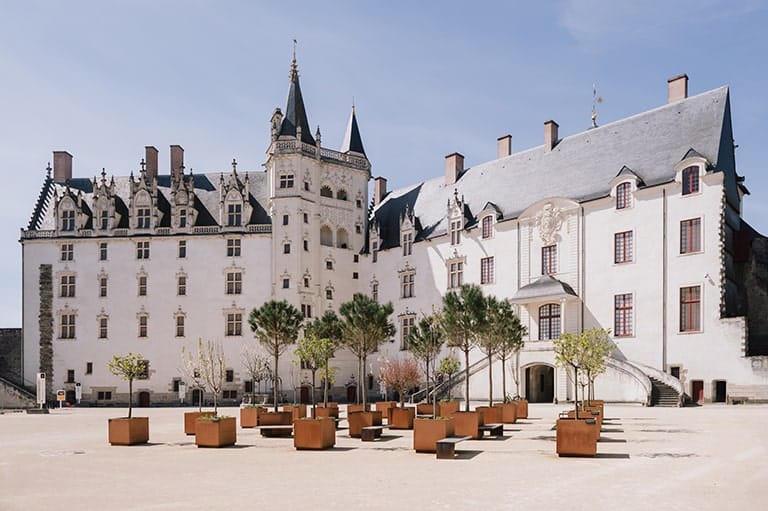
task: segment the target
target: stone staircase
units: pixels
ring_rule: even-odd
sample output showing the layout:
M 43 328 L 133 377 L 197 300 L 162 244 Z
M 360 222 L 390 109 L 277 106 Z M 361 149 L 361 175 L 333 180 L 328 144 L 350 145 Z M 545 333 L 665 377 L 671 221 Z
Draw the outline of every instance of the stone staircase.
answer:
M 652 386 L 651 397 L 651 406 L 672 407 L 680 407 L 680 395 L 674 388 L 653 377 L 649 377 Z
M 0 408 L 29 408 L 37 406 L 36 401 L 36 395 L 24 388 L 6 379 L 0 378 Z

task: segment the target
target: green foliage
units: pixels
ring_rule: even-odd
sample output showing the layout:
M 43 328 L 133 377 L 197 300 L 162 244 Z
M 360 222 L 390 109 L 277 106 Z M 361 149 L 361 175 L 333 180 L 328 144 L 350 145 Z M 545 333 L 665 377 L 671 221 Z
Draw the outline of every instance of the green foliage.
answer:
M 444 342 L 443 332 L 440 323 L 440 317 L 438 313 L 433 313 L 432 315 L 424 316 L 411 330 L 408 337 L 407 344 L 408 349 L 423 364 L 425 372 L 426 390 L 426 397 L 429 398 L 429 393 L 430 383 L 434 378 L 430 379 L 431 374 L 430 367 L 434 368 L 436 358 L 439 354 Z
M 510 302 L 506 299 L 499 300 L 489 296 L 486 313 L 488 321 L 486 334 L 489 339 L 489 344 L 495 348 L 495 353 L 502 363 L 502 394 L 507 402 L 506 381 L 506 361 L 513 355 L 517 354 L 524 345 L 523 337 L 527 332 L 526 328 L 521 324 L 519 319 L 513 310 Z M 515 366 L 513 372 L 513 376 L 517 385 L 519 382 L 519 368 Z
M 335 352 L 338 348 L 342 338 L 342 323 L 336 314 L 332 311 L 326 311 L 324 315 L 308 324 L 305 331 L 306 336 L 312 336 L 322 339 L 327 339 L 329 344 L 325 350 L 325 357 L 322 363 L 318 364 L 317 369 L 320 370 L 323 381 L 323 398 L 324 406 L 327 406 L 329 384 L 332 385 L 335 381 L 335 374 L 328 369 L 329 360 L 334 356 Z M 315 375 L 313 371 L 313 388 Z M 314 403 L 314 393 L 313 395 L 313 405 Z
M 579 334 L 573 333 L 564 333 L 557 339 L 553 340 L 553 346 L 557 365 L 567 369 L 573 369 L 573 380 L 575 384 L 575 400 L 577 404 L 577 415 L 578 413 L 578 393 L 579 371 L 585 371 L 592 385 L 596 376 L 605 370 L 605 360 L 615 346 L 610 337 L 610 331 L 606 329 L 590 328 Z
M 133 395 L 132 388 L 133 380 L 146 374 L 147 367 L 142 355 L 130 353 L 123 356 L 113 355 L 112 360 L 107 365 L 109 370 L 112 374 L 121 378 L 129 383 L 129 403 L 128 418 L 132 418 L 132 399 Z
M 364 390 L 364 368 L 367 357 L 376 351 L 383 342 L 395 334 L 395 326 L 388 318 L 393 312 L 392 303 L 380 304 L 362 293 L 355 293 L 352 300 L 342 304 L 339 310 L 342 320 L 342 344 L 358 358 L 358 402 L 366 403 L 366 394 Z
M 296 342 L 303 320 L 303 316 L 296 307 L 283 300 L 270 300 L 257 309 L 253 309 L 249 316 L 249 324 L 256 337 L 273 358 L 273 395 L 275 412 L 279 407 L 278 388 L 278 368 L 279 358 L 290 345 Z
M 294 352 L 299 362 L 303 362 L 304 366 L 312 372 L 312 406 L 315 407 L 315 384 L 316 372 L 321 368 L 327 367 L 329 360 L 333 356 L 337 346 L 335 342 L 328 338 L 317 337 L 314 333 L 310 333 L 298 341 L 298 347 Z
M 448 355 L 441 360 L 438 366 L 437 372 L 449 378 L 450 378 L 459 371 L 460 367 L 460 362 L 458 358 L 452 355 Z

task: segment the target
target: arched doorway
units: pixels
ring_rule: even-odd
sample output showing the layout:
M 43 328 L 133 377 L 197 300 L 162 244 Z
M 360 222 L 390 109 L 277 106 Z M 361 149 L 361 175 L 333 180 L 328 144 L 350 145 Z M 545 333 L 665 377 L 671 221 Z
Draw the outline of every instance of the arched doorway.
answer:
M 138 400 L 138 406 L 141 407 L 149 407 L 150 405 L 150 393 L 146 391 L 143 391 L 139 393 Z
M 310 402 L 310 387 L 306 385 L 302 385 L 300 388 L 300 403 L 305 404 L 309 404 Z
M 525 371 L 526 391 L 526 398 L 529 402 L 536 403 L 551 403 L 554 399 L 554 368 L 548 365 L 540 364 L 527 367 Z
M 355 385 L 348 385 L 346 388 L 346 394 L 347 402 L 350 403 L 354 403 L 356 402 L 357 394 L 357 386 Z

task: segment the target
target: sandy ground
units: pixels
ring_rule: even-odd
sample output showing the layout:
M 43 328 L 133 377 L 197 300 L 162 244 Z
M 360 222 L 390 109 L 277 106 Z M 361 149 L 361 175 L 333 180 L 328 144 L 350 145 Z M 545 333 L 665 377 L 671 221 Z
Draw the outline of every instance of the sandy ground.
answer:
M 557 458 L 552 427 L 558 412 L 568 406 L 532 404 L 528 419 L 505 427 L 504 438 L 462 442 L 457 460 L 437 460 L 434 455 L 414 453 L 411 431 L 386 431 L 380 442 L 366 443 L 350 438 L 345 429 L 338 430 L 336 448 L 324 452 L 294 451 L 291 439 L 262 438 L 256 430 L 238 428 L 237 446 L 224 449 L 198 449 L 183 432 L 183 408 L 140 409 L 137 414 L 150 416 L 150 445 L 114 448 L 107 443 L 107 418 L 125 416 L 124 409 L 63 409 L 44 416 L 10 412 L 0 416 L 0 510 L 202 510 L 231 508 L 234 504 L 252 509 L 275 503 L 282 509 L 469 509 L 600 509 L 727 510 L 768 509 L 768 436 L 768 405 L 733 406 L 717 405 L 677 409 L 608 404 L 597 459 Z M 223 409 L 224 414 L 237 415 L 237 409 Z

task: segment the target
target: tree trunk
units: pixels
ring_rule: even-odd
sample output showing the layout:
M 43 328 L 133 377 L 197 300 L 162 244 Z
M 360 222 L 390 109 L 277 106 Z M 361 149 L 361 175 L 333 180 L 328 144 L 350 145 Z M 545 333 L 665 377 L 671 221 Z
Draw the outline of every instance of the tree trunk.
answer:
M 324 383 L 324 391 L 323 395 L 324 403 L 324 407 L 327 407 L 328 397 L 328 378 L 329 380 L 328 368 L 329 360 L 327 359 L 326 358 L 324 368 L 325 372 Z
M 506 403 L 507 401 L 506 384 L 506 356 L 501 358 L 502 376 L 502 391 L 503 397 L 502 402 Z
M 358 379 L 356 391 L 356 400 L 357 404 L 361 404 L 361 379 L 363 360 L 363 356 L 358 356 Z
M 578 415 L 578 369 L 575 365 L 574 368 L 574 393 L 575 413 L 575 417 L 578 421 L 579 416 Z
M 129 403 L 128 418 L 130 419 L 132 416 L 132 386 L 133 378 L 129 379 Z
M 465 411 L 470 411 L 469 383 L 470 374 L 469 363 L 469 349 L 464 349 L 465 359 Z
M 313 369 L 312 372 L 312 387 L 311 392 L 312 398 L 312 402 L 313 418 L 315 415 L 316 408 L 315 397 L 316 374 L 317 369 Z
M 278 405 L 279 401 L 278 396 L 278 388 L 277 384 L 278 380 L 278 368 L 279 352 L 276 348 L 273 353 L 274 357 L 273 386 L 274 411 L 278 412 Z
M 493 388 L 492 365 L 492 354 L 488 353 L 488 363 L 489 385 L 489 407 L 493 406 Z

